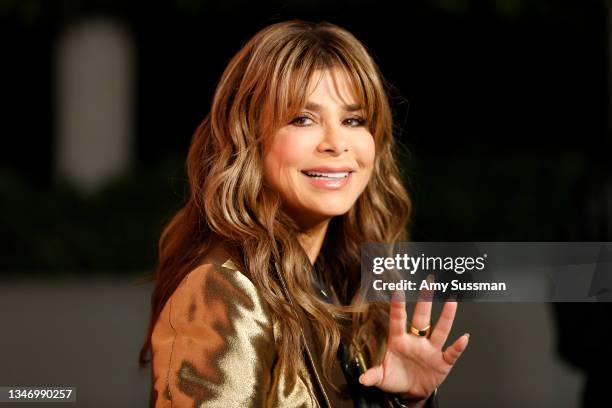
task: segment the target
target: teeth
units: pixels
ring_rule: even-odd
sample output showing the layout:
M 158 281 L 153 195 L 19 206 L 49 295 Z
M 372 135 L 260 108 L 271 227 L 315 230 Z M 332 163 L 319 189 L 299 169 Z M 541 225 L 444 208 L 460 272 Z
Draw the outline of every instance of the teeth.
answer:
M 314 177 L 332 178 L 339 179 L 348 177 L 349 172 L 341 172 L 325 173 L 309 171 L 304 172 L 309 176 Z

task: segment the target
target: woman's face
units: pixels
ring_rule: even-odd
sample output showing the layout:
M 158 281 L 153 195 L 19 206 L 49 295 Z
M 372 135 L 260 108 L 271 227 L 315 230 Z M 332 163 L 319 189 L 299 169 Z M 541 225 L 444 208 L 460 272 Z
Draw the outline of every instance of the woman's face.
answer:
M 264 171 L 266 180 L 281 196 L 285 210 L 301 225 L 305 227 L 345 213 L 351 208 L 368 183 L 373 167 L 375 155 L 375 144 L 365 119 L 365 111 L 358 106 L 347 79 L 338 71 L 325 70 L 318 84 L 319 75 L 315 74 L 306 101 L 299 114 L 274 134 L 264 147 Z

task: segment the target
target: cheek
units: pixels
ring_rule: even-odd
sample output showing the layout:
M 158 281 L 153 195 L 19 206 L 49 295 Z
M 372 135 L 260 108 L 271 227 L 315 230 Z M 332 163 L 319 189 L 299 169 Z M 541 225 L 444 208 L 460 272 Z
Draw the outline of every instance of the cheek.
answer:
M 304 146 L 303 138 L 298 137 L 290 132 L 279 132 L 264 152 L 264 170 L 266 179 L 275 186 L 279 188 L 279 183 L 291 176 L 294 171 L 298 170 L 306 150 L 308 146 Z
M 375 156 L 375 144 L 374 139 L 369 133 L 365 133 L 365 134 L 356 139 L 354 145 L 354 149 L 357 160 L 362 168 L 371 170 L 374 164 Z

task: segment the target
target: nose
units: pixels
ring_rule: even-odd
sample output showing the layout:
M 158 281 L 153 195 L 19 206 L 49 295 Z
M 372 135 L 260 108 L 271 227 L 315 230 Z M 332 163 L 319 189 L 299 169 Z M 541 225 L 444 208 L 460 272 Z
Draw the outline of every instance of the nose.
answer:
M 326 126 L 325 125 L 323 137 L 318 147 L 319 152 L 332 154 L 333 156 L 337 156 L 349 150 L 349 140 L 345 130 L 340 126 L 331 124 Z

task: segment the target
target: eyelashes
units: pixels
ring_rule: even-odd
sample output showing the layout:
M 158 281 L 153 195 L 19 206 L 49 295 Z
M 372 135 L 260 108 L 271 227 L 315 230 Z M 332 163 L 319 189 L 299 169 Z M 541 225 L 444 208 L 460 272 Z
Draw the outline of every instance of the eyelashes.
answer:
M 308 126 L 308 123 L 304 123 L 304 121 L 308 120 L 312 121 L 313 119 L 309 117 L 304 115 L 300 115 L 291 120 L 290 124 L 292 124 L 296 126 L 303 127 Z
M 303 114 L 298 116 L 291 120 L 290 124 L 300 127 L 305 127 L 311 124 L 309 121 L 314 122 L 314 119 L 308 115 Z M 360 127 L 368 125 L 368 120 L 362 117 L 358 116 L 353 116 L 345 119 L 343 123 L 349 122 L 353 124 L 348 124 L 349 127 Z
M 352 127 L 365 126 L 368 124 L 368 120 L 364 118 L 360 117 L 352 117 L 350 118 L 345 119 L 347 120 L 351 120 L 356 122 L 356 124 Z

